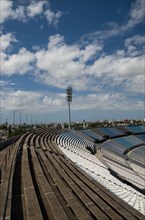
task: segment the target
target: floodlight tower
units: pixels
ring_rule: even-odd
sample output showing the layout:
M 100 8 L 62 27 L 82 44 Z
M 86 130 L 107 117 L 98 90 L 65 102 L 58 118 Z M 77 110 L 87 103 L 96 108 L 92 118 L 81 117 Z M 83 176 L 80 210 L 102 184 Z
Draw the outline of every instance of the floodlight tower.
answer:
M 72 87 L 68 87 L 66 90 L 66 99 L 68 103 L 69 117 L 69 128 L 70 130 L 71 119 L 70 106 L 70 102 L 72 102 Z

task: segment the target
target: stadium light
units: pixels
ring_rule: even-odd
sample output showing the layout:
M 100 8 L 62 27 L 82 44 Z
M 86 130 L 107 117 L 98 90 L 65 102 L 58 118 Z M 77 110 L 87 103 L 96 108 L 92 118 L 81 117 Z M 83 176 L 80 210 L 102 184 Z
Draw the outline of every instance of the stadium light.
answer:
M 71 126 L 70 127 L 71 122 L 71 118 L 70 107 L 70 102 L 72 102 L 72 87 L 68 87 L 66 90 L 66 99 L 68 103 L 69 117 L 69 130 Z

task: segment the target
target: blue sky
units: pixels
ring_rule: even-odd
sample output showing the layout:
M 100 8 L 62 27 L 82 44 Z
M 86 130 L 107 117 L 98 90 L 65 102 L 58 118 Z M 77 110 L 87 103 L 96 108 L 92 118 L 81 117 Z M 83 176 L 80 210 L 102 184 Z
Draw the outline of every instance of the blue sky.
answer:
M 12 124 L 13 118 L 13 112 L 15 109 L 15 120 L 19 123 L 21 113 L 21 121 L 25 122 L 27 117 L 27 122 L 33 121 L 42 122 L 64 122 L 68 120 L 68 109 L 66 101 L 65 89 L 70 85 L 73 89 L 73 100 L 71 104 L 71 109 L 72 121 L 91 121 L 107 119 L 144 119 L 144 89 L 145 79 L 144 75 L 145 59 L 145 30 L 144 26 L 145 0 L 108 0 L 48 1 L 25 1 L 21 0 L 13 1 L 0 0 L 0 48 L 1 76 L 0 80 L 1 88 L 0 100 L 1 114 L 1 123 L 5 122 L 7 117 L 8 122 Z

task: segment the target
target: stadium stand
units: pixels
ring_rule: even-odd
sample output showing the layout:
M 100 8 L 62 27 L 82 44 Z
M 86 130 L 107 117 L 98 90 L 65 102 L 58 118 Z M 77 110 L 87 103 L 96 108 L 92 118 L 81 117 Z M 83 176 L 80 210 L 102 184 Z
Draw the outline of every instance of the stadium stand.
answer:
M 109 152 L 107 149 L 107 157 L 110 157 L 106 159 L 104 164 L 104 160 L 102 156 L 102 151 L 100 151 L 100 157 L 97 157 L 97 155 L 91 155 L 89 151 L 83 151 L 83 150 L 82 146 L 79 146 L 79 142 L 77 147 L 75 149 L 73 146 L 74 142 L 72 139 L 71 144 L 67 142 L 63 145 L 61 139 L 65 138 L 62 134 L 57 136 L 57 139 L 58 145 L 65 154 L 66 155 L 74 161 L 79 167 L 90 175 L 98 181 L 107 188 L 108 188 L 114 193 L 125 201 L 144 212 L 145 210 L 143 207 L 144 201 L 145 203 L 144 199 L 142 200 L 138 199 L 138 195 L 137 198 L 134 193 L 136 193 L 142 197 L 144 198 L 144 196 L 140 194 L 140 189 L 144 189 L 145 183 L 144 185 L 144 180 L 138 175 L 134 171 L 127 162 L 126 158 L 123 154 L 124 150 L 125 150 L 124 146 L 117 144 L 122 147 L 122 151 L 118 154 L 116 154 L 112 151 Z M 113 175 L 110 175 L 110 170 L 115 170 L 117 175 L 115 175 L 112 171 Z M 123 177 L 123 180 L 122 178 L 117 180 L 116 176 L 120 176 L 119 175 Z M 136 200 L 139 201 L 140 205 L 137 205 Z M 104 147 L 100 149 L 104 151 L 106 151 Z M 131 184 L 135 187 L 132 188 L 132 186 L 127 184 L 129 183 Z M 109 142 L 110 140 L 109 140 L 105 142 Z M 112 140 L 115 143 L 114 139 Z M 100 145 L 102 146 L 104 143 Z M 127 175 L 127 179 L 125 178 Z
M 138 134 L 145 133 L 145 127 L 141 125 L 142 126 L 128 126 L 127 129 L 134 134 Z
M 140 191 L 123 181 L 111 175 L 109 165 L 113 171 L 116 163 L 117 170 L 117 174 L 126 172 L 129 178 L 134 175 L 134 182 L 141 185 L 140 179 L 144 180 L 141 175 L 137 175 L 138 170 L 135 166 L 137 163 L 137 156 L 143 155 L 144 149 L 137 145 L 133 150 L 131 147 L 125 156 L 123 152 L 116 153 L 104 144 L 113 140 L 115 144 L 115 138 L 98 144 L 94 146 L 94 142 L 85 138 L 76 132 L 68 130 L 40 129 L 23 135 L 15 142 L 6 166 L 0 186 L 0 219 L 28 219 L 46 219 L 64 220 L 67 219 L 105 219 L 112 219 L 117 220 L 129 219 L 133 220 L 140 219 L 144 219 L 145 215 L 145 196 Z M 92 151 L 99 145 L 98 152 Z M 130 167 L 133 163 L 134 168 Z M 120 143 L 117 145 L 123 147 Z
M 100 142 L 104 140 L 103 137 L 98 134 L 94 132 L 92 131 L 94 130 L 81 130 L 80 133 L 81 135 L 81 133 L 88 137 L 90 137 L 92 140 L 93 141 L 97 143 L 98 142 Z

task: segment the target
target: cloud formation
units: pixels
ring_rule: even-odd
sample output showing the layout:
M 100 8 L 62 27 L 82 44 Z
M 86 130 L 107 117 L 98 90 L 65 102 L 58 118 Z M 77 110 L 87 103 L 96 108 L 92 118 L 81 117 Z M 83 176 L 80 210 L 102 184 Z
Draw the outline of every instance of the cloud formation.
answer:
M 136 88 L 140 88 L 138 92 L 142 94 L 143 90 L 144 62 L 144 57 L 143 50 L 141 49 L 144 42 L 143 36 L 137 35 L 131 37 L 124 41 L 124 47 L 122 50 L 118 50 L 114 53 L 110 54 L 103 54 L 103 45 L 98 45 L 98 43 L 91 42 L 83 47 L 76 43 L 71 45 L 66 44 L 63 36 L 58 34 L 49 37 L 47 48 L 37 48 L 37 50 L 33 52 L 28 51 L 26 48 L 22 48 L 15 54 L 10 54 L 7 52 L 8 48 L 12 47 L 12 43 L 17 41 L 12 34 L 1 35 L 2 48 L 1 59 L 1 71 L 2 75 L 10 76 L 16 74 L 29 74 L 34 75 L 35 79 L 40 82 L 51 86 L 64 89 L 69 85 L 73 86 L 75 90 L 82 91 L 88 90 L 89 91 L 101 91 L 107 88 L 111 89 L 112 92 L 118 84 L 121 91 L 137 92 Z
M 43 11 L 43 7 L 45 3 L 46 2 L 42 1 L 37 2 L 33 1 L 30 5 L 28 5 L 27 9 L 27 13 L 29 17 L 35 17 L 37 15 L 41 14 Z
M 21 111 L 29 113 L 37 112 L 41 113 L 46 112 L 46 108 L 48 112 L 54 112 L 67 110 L 67 106 L 65 98 L 65 93 L 50 93 L 49 95 L 41 92 L 20 90 L 12 91 L 8 90 L 10 91 L 2 91 L 1 98 L 1 109 L 6 112 L 14 110 Z M 95 94 L 97 93 L 91 93 L 84 95 L 78 95 L 74 94 L 73 98 L 73 102 L 71 106 L 71 109 L 75 111 L 80 110 L 86 110 L 97 109 L 98 111 L 105 110 L 105 111 L 112 110 L 129 110 L 133 105 L 135 110 L 139 110 L 139 109 L 143 108 L 143 104 L 144 103 L 139 100 L 130 99 L 128 100 L 124 93 L 110 93 L 110 94 L 100 92 L 102 93 Z
M 44 48 L 36 53 L 36 64 L 37 68 L 43 73 L 38 76 L 40 80 L 50 85 L 56 86 L 60 88 L 65 88 L 69 83 L 77 89 L 80 90 L 84 88 L 85 89 L 86 88 L 86 84 L 88 80 L 87 77 L 87 71 L 88 66 L 87 63 L 91 60 L 95 59 L 99 52 L 102 50 L 103 46 L 92 44 L 85 46 L 85 48 L 80 48 L 78 44 L 68 45 L 64 42 L 64 37 L 60 35 L 54 35 L 49 38 L 48 46 L 45 50 Z M 80 80 L 82 83 L 79 85 Z
M 134 35 L 134 36 L 129 38 L 125 40 L 125 46 L 127 47 L 131 45 L 140 46 L 140 45 L 144 45 L 145 43 L 145 36 L 138 35 Z
M 27 48 L 21 48 L 17 54 L 8 55 L 4 53 L 1 54 L 1 74 L 4 75 L 10 76 L 15 74 L 19 74 L 23 75 L 23 74 L 27 73 L 33 69 L 33 63 L 35 58 L 34 54 L 27 50 L 25 49 Z
M 63 14 L 63 13 L 59 11 L 57 12 L 56 13 L 49 9 L 47 10 L 46 10 L 44 14 L 46 16 L 46 20 L 47 19 L 49 24 L 51 25 L 52 24 L 56 26 L 57 26 L 57 25 L 59 22 L 59 20 Z
M 18 42 L 17 41 L 15 37 L 12 33 L 6 33 L 8 34 L 4 34 L 0 36 L 0 52 L 5 51 L 8 49 L 12 48 L 12 44 L 10 43 L 14 42 Z
M 133 2 L 130 10 L 128 16 L 127 20 L 122 22 L 122 24 L 119 24 L 115 22 L 109 22 L 104 25 L 105 28 L 101 30 L 90 33 L 87 34 L 82 37 L 81 41 L 85 41 L 98 39 L 105 40 L 109 38 L 114 37 L 118 35 L 122 35 L 132 29 L 139 24 L 144 22 L 145 12 L 145 5 L 144 0 L 137 0 Z
M 7 1 L 0 0 L 1 14 L 0 24 L 2 24 L 8 20 L 10 19 L 13 20 L 17 20 L 25 22 L 39 15 L 41 15 L 45 17 L 48 22 L 49 25 L 54 25 L 56 26 L 58 24 L 59 20 L 63 14 L 63 13 L 59 11 L 55 12 L 50 8 L 49 1 L 41 0 L 43 1 L 30 1 L 30 3 L 24 1 L 23 4 L 19 4 L 18 6 L 15 6 L 15 2 L 13 1 Z
M 0 0 L 1 16 L 0 23 L 3 23 L 11 17 L 12 11 L 12 6 L 13 2 L 11 1 L 4 1 Z
M 80 48 L 78 44 L 71 45 L 67 45 L 64 41 L 63 37 L 59 35 L 56 35 L 49 38 L 48 46 L 45 50 L 44 48 L 36 52 L 36 65 L 39 70 L 42 73 L 38 75 L 39 80 L 46 84 L 55 86 L 61 88 L 65 88 L 69 85 L 73 86 L 77 90 L 103 90 L 106 86 L 113 91 L 117 84 L 120 86 L 120 90 L 123 91 L 137 92 L 136 88 L 140 88 L 139 93 L 143 93 L 143 88 L 144 64 L 144 56 L 143 51 L 131 45 L 132 40 L 139 43 L 143 36 L 135 36 L 130 39 L 126 39 L 124 49 L 116 51 L 114 54 L 106 54 L 102 56 L 97 56 L 98 53 L 102 52 L 103 47 L 94 44 L 90 44 L 84 47 L 85 48 Z M 129 85 L 135 85 L 133 86 L 127 86 Z
M 82 37 L 81 41 L 70 44 L 67 44 L 63 35 L 56 34 L 49 37 L 47 46 L 32 46 L 33 51 L 24 47 L 19 48 L 18 52 L 13 52 L 13 47 L 18 41 L 13 33 L 1 34 L 0 38 L 1 46 L 1 74 L 5 77 L 10 77 L 14 75 L 21 75 L 28 74 L 33 76 L 33 80 L 38 82 L 61 90 L 65 90 L 67 86 L 72 86 L 76 93 L 73 98 L 72 110 L 98 109 L 128 109 L 133 105 L 135 110 L 143 108 L 143 102 L 140 97 L 144 92 L 144 72 L 145 66 L 144 49 L 145 39 L 143 35 L 136 34 L 124 40 L 124 46 L 119 50 L 109 53 L 105 52 L 103 41 L 99 40 L 119 35 L 121 31 L 123 34 L 143 21 L 144 8 L 141 0 L 138 0 L 133 3 L 128 16 L 127 22 L 120 25 L 116 23 L 109 22 L 106 29 L 98 31 L 94 33 L 88 34 Z M 18 90 L 9 92 L 2 90 L 1 105 L 3 110 L 11 110 L 15 109 L 19 110 L 36 111 L 42 112 L 47 109 L 50 111 L 64 110 L 66 103 L 64 93 L 51 93 L 47 95 L 41 92 L 27 91 Z M 21 5 L 16 8 L 14 6 L 14 2 L 10 1 L 1 1 L 2 5 L 1 24 L 10 19 L 16 19 L 24 22 L 39 15 L 45 16 L 50 25 L 57 25 L 62 15 L 62 12 L 53 12 L 50 8 L 49 3 L 46 8 L 46 1 L 32 1 L 27 5 Z M 10 81 L 0 80 L 1 85 L 6 87 L 12 85 Z M 34 103 L 33 107 L 30 103 Z

